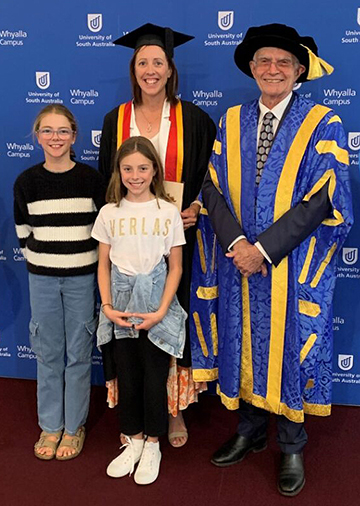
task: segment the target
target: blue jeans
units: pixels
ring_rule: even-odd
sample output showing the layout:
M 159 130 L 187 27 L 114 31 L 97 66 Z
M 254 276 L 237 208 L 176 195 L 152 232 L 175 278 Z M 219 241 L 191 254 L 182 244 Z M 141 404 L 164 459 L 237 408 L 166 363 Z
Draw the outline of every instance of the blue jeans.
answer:
M 39 424 L 43 431 L 56 432 L 64 428 L 66 433 L 74 435 L 79 427 L 85 423 L 89 409 L 93 336 L 96 329 L 97 320 L 95 316 L 95 274 L 77 276 L 59 277 L 36 275 L 29 273 L 30 300 L 32 317 L 30 323 L 30 344 L 37 357 L 37 391 Z

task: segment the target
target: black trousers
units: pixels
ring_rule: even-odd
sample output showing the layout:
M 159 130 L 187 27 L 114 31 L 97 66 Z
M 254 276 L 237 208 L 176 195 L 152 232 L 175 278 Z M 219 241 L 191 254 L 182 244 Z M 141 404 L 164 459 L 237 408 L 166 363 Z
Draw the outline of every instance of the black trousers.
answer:
M 237 431 L 239 434 L 249 438 L 256 439 L 262 436 L 266 433 L 270 414 L 269 412 L 240 400 L 239 410 L 240 418 Z M 293 422 L 281 415 L 277 415 L 277 441 L 283 453 L 301 453 L 307 441 L 307 435 L 303 423 L 297 423 Z
M 117 371 L 119 394 L 119 405 L 120 429 L 123 434 L 131 436 L 143 432 L 149 436 L 161 436 L 167 432 L 168 415 L 167 400 L 167 384 L 170 356 L 152 343 L 148 338 L 146 331 L 140 331 L 140 338 L 132 338 L 116 339 L 114 343 L 114 352 Z

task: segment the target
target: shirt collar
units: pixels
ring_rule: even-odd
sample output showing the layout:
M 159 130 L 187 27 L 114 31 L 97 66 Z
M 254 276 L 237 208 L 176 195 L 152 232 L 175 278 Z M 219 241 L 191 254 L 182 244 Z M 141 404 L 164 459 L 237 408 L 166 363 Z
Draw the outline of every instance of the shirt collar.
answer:
M 259 119 L 259 123 L 261 123 L 265 114 L 268 112 L 274 113 L 273 114 L 278 121 L 280 121 L 291 99 L 293 93 L 291 91 L 291 93 L 272 109 L 271 110 L 267 107 L 261 102 L 261 97 L 259 100 L 259 106 L 260 112 Z

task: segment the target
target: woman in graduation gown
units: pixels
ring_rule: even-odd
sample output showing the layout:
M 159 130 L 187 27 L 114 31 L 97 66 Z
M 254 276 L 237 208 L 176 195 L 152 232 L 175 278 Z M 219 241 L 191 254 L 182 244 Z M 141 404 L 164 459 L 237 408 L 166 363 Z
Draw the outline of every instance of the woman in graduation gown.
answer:
M 192 257 L 196 233 L 195 226 L 201 205 L 196 201 L 206 170 L 216 132 L 215 124 L 206 113 L 190 102 L 179 100 L 176 96 L 178 84 L 178 74 L 173 59 L 173 48 L 187 42 L 194 37 L 148 23 L 118 39 L 113 43 L 131 48 L 135 50 L 130 63 L 130 76 L 133 96 L 133 100 L 116 107 L 105 116 L 100 147 L 99 166 L 100 171 L 108 181 L 113 169 L 113 161 L 117 148 L 130 136 L 141 135 L 151 139 L 162 160 L 165 171 L 165 180 L 183 184 L 182 215 L 186 238 L 186 245 L 183 251 L 183 276 L 177 295 L 182 306 L 188 313 Z M 197 394 L 191 372 L 191 360 L 189 339 L 187 339 L 183 359 L 171 360 L 168 385 L 169 423 L 169 442 L 177 448 L 187 442 L 187 432 L 181 411 L 196 400 Z M 109 365 L 105 365 L 105 374 L 107 381 L 115 377 L 115 372 Z

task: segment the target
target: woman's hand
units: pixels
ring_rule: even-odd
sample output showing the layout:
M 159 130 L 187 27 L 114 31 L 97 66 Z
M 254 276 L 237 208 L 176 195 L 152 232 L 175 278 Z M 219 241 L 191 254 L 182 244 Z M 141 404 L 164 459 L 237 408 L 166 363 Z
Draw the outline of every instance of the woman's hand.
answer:
M 207 383 L 205 382 L 194 382 L 194 388 L 196 393 L 201 393 L 205 391 L 207 391 Z
M 134 325 L 132 323 L 128 321 L 128 317 L 129 318 L 134 315 L 131 313 L 122 312 L 111 308 L 111 306 L 110 305 L 103 308 L 103 312 L 107 318 L 117 325 L 122 327 L 126 327 L 130 328 Z
M 181 216 L 183 221 L 184 229 L 185 230 L 196 224 L 199 212 L 200 212 L 200 208 L 199 204 L 195 203 L 192 203 L 189 208 L 186 209 L 181 212 Z
M 144 321 L 134 326 L 135 330 L 148 330 L 158 323 L 163 319 L 165 315 L 164 313 L 160 311 L 155 311 L 157 312 L 145 313 L 133 313 L 132 316 L 138 318 L 140 318 Z

